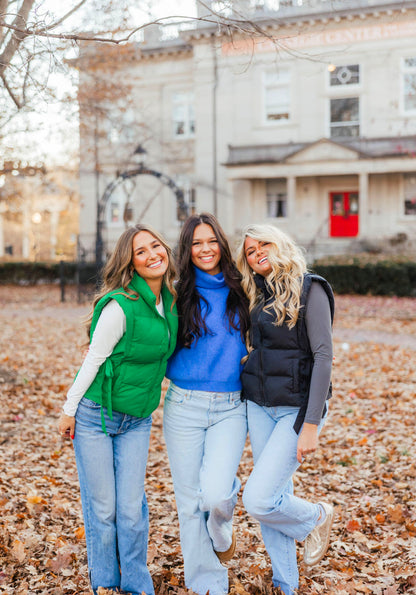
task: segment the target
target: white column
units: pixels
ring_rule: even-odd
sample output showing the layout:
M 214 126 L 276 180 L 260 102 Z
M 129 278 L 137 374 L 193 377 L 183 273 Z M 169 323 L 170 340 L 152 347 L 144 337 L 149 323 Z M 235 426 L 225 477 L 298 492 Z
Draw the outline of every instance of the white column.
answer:
M 3 214 L 6 210 L 5 205 L 1 204 L 0 207 L 0 257 L 2 257 L 5 255 L 4 238 L 4 219 Z
M 369 232 L 368 226 L 369 222 L 368 212 L 369 208 L 368 201 L 368 192 L 369 186 L 368 173 L 360 173 L 359 176 L 359 233 L 358 235 L 361 239 L 369 236 Z
M 59 217 L 59 213 L 56 209 L 51 212 L 50 229 L 50 238 L 51 252 L 50 256 L 53 261 L 56 257 L 57 231 Z
M 22 253 L 23 259 L 29 259 L 30 255 L 30 213 L 28 201 L 24 201 L 23 206 L 23 226 L 22 249 Z
M 227 187 L 227 197 L 226 201 L 222 200 L 220 204 L 221 210 L 219 214 L 221 222 L 227 234 L 239 234 L 242 228 L 252 221 L 253 221 L 251 204 L 252 188 L 250 180 L 228 180 Z
M 290 221 L 295 215 L 296 195 L 296 177 L 292 176 L 287 177 L 287 217 Z

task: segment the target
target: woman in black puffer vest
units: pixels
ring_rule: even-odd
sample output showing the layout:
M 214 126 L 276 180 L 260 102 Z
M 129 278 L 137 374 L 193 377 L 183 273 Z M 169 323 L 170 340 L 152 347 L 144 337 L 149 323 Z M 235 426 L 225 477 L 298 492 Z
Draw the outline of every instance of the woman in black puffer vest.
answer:
M 242 285 L 250 301 L 251 323 L 249 342 L 249 355 L 242 374 L 242 398 L 247 399 L 249 432 L 253 452 L 254 468 L 246 484 L 243 499 L 247 511 L 260 522 L 265 545 L 272 562 L 274 586 L 279 587 L 285 595 L 292 595 L 299 584 L 295 541 L 304 541 L 304 561 L 308 566 L 318 563 L 326 553 L 333 519 L 333 505 L 324 502 L 312 503 L 293 495 L 292 476 L 304 458 L 317 449 L 319 433 L 327 416 L 327 401 L 331 395 L 332 337 L 332 325 L 334 310 L 334 299 L 330 284 L 321 277 L 307 273 L 305 260 L 300 250 L 288 236 L 272 225 L 251 225 L 245 231 L 243 243 L 239 252 L 238 265 L 243 277 Z

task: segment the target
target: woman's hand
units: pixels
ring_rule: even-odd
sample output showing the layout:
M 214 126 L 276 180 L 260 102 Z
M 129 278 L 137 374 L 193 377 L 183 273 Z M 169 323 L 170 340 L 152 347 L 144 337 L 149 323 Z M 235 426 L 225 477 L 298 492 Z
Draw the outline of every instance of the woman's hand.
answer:
M 69 436 L 73 439 L 75 432 L 75 416 L 69 416 L 64 413 L 62 413 L 59 419 L 58 426 L 59 432 L 62 437 Z
M 297 446 L 297 459 L 299 463 L 302 463 L 304 455 L 314 452 L 317 448 L 318 444 L 318 426 L 314 424 L 304 423 L 300 434 L 298 439 Z

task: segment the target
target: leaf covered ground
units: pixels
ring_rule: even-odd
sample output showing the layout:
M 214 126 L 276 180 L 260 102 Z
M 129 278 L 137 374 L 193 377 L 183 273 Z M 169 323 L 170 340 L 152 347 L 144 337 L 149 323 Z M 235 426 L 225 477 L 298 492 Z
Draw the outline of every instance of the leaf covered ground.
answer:
M 414 443 L 416 381 L 415 366 L 416 334 L 416 299 L 338 296 L 335 328 L 334 395 L 318 452 L 304 463 L 294 479 L 297 493 L 313 500 L 325 499 L 334 503 L 337 511 L 330 550 L 320 564 L 308 570 L 301 563 L 302 545 L 298 548 L 301 579 L 299 591 L 302 595 L 361 594 L 390 595 L 416 593 L 416 474 Z M 71 442 L 61 440 L 56 430 L 56 424 L 66 392 L 81 361 L 86 335 L 80 321 L 89 307 L 76 305 L 75 294 L 68 293 L 66 304 L 59 303 L 59 289 L 53 286 L 20 288 L 1 286 L 0 291 L 0 500 L 0 593 L 11 594 L 86 595 L 90 593 L 87 577 L 85 542 L 75 462 Z M 151 513 L 150 526 L 149 564 L 157 595 L 184 595 L 183 572 L 173 491 L 162 434 L 160 407 L 154 415 L 147 479 L 147 494 Z M 270 567 L 257 523 L 246 515 L 240 500 L 236 510 L 235 525 L 238 535 L 237 556 L 229 563 L 231 594 L 272 595 Z M 243 486 L 251 468 L 250 447 L 247 443 L 240 469 Z

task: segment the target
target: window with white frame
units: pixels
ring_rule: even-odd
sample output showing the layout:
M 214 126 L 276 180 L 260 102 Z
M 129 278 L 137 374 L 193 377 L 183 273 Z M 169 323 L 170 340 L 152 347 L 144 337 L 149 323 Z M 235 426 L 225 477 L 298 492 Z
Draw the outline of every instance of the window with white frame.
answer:
M 358 137 L 360 133 L 359 108 L 359 98 L 357 97 L 330 98 L 330 134 L 331 138 L 348 137 Z
M 103 122 L 103 126 L 105 134 L 107 139 L 110 143 L 115 144 L 119 142 L 120 138 L 120 132 L 118 128 L 113 122 L 110 118 L 107 117 Z
M 115 189 L 111 197 L 109 204 L 107 208 L 107 215 L 106 219 L 109 226 L 116 227 L 124 224 L 124 211 L 126 203 L 126 198 L 123 192 L 120 187 Z
M 121 221 L 121 210 L 119 201 L 115 200 L 112 200 L 110 204 L 110 222 L 113 224 L 120 223 Z
M 403 103 L 405 112 L 416 112 L 416 56 L 414 57 L 405 58 L 403 64 Z
M 188 192 L 187 196 L 185 196 L 185 200 L 188 205 L 188 209 L 189 215 L 195 214 L 197 212 L 196 193 L 196 189 L 194 188 L 190 188 Z
M 336 67 L 330 70 L 330 86 L 333 87 L 351 85 L 356 85 L 360 83 L 360 68 L 358 64 L 352 65 L 345 65 Z
M 357 92 L 360 87 L 361 79 L 360 64 L 349 64 L 347 65 L 330 66 L 329 71 L 329 126 L 331 138 L 339 138 L 358 137 L 360 133 L 360 99 Z
M 276 71 L 265 72 L 263 81 L 264 87 L 264 106 L 265 120 L 269 122 L 273 122 L 281 120 L 288 120 L 290 117 L 290 101 L 291 97 L 290 90 L 290 71 L 287 69 L 280 69 Z
M 133 142 L 136 137 L 137 139 L 137 118 L 134 110 L 130 107 L 125 107 L 121 108 L 116 105 L 107 108 L 102 119 L 102 130 L 109 142 L 115 144 L 122 142 Z
M 412 173 L 404 174 L 404 214 L 416 216 L 416 172 Z
M 172 97 L 173 107 L 173 113 L 172 117 L 173 123 L 173 136 L 176 138 L 192 138 L 195 134 L 194 98 L 194 93 L 190 92 L 175 92 Z
M 287 217 L 287 186 L 286 179 L 282 178 L 272 179 L 266 180 L 266 190 L 267 212 L 267 217 L 272 218 L 283 218 Z

